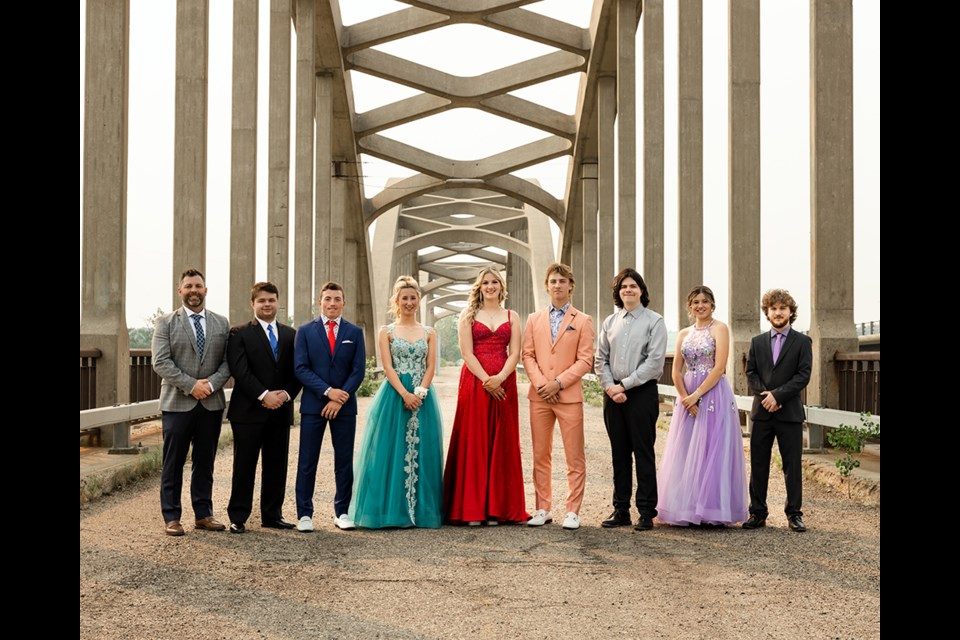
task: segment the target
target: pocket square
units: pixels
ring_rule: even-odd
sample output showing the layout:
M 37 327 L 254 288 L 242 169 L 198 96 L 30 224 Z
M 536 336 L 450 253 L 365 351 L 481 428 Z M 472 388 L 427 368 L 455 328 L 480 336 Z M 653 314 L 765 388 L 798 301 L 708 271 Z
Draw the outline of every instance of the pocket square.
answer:
M 568 326 L 566 330 L 569 331 L 576 331 L 575 327 L 571 326 Z
M 345 340 L 341 343 L 344 344 L 353 344 L 353 341 L 351 340 Z

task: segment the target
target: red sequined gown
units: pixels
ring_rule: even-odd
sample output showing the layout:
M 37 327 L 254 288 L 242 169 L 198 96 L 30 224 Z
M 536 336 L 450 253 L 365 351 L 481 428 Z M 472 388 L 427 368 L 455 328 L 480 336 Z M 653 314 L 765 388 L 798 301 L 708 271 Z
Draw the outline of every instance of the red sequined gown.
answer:
M 475 377 L 464 363 L 461 374 L 456 412 L 444 473 L 444 514 L 448 523 L 459 524 L 475 521 L 522 522 L 530 518 L 525 509 L 525 498 L 519 439 L 518 399 L 515 372 L 511 372 L 502 385 L 507 397 L 498 401 L 483 389 L 482 381 Z M 480 321 L 473 322 L 472 330 L 474 354 L 487 374 L 494 375 L 501 371 L 507 358 L 507 350 L 511 335 L 511 324 L 509 319 L 493 331 Z

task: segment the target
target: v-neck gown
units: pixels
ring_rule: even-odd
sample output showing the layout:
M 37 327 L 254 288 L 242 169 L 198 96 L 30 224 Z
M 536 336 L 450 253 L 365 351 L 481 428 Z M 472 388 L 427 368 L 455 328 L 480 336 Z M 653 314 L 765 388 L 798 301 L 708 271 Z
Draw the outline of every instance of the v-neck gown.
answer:
M 455 525 L 475 521 L 522 522 L 530 518 L 525 509 L 525 497 L 520 450 L 518 403 L 516 373 L 512 371 L 502 384 L 507 396 L 502 400 L 497 400 L 484 390 L 482 382 L 464 364 L 461 372 L 457 405 L 444 474 L 444 510 L 446 519 Z M 512 329 L 509 320 L 492 331 L 484 323 L 476 321 L 472 324 L 473 351 L 484 370 L 490 376 L 499 373 L 505 364 Z

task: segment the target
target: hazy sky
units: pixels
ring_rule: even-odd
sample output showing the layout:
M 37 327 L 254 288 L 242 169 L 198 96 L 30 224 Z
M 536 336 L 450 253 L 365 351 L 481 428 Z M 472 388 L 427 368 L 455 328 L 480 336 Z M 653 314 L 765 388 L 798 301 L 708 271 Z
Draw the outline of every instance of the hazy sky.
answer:
M 808 328 L 810 291 L 809 50 L 809 2 L 805 0 L 766 0 L 761 3 L 762 289 L 780 285 L 792 290 L 801 307 L 797 327 Z M 139 327 L 158 306 L 168 311 L 171 301 L 175 51 L 175 0 L 131 0 L 130 29 L 127 281 L 127 323 Z M 880 9 L 875 0 L 854 0 L 855 212 L 855 320 L 864 321 L 880 319 Z M 728 274 L 727 219 L 727 3 L 704 2 L 704 280 L 718 295 L 717 317 L 727 319 Z M 228 311 L 232 31 L 232 1 L 210 0 L 208 139 L 207 256 L 208 306 L 222 313 Z M 470 76 L 551 51 L 548 47 L 480 27 L 459 24 L 377 48 L 460 75 Z M 543 132 L 472 110 L 457 110 L 389 130 L 383 134 L 454 159 L 476 159 L 544 136 Z M 666 321 L 676 328 L 677 200 L 677 3 L 665 0 L 665 185 Z M 257 278 L 266 278 L 267 91 L 269 0 L 260 0 Z M 351 73 L 359 113 L 416 93 L 408 88 L 357 73 Z M 567 113 L 574 112 L 579 73 L 514 93 Z M 550 0 L 525 7 L 586 27 L 590 4 L 585 0 Z M 563 197 L 567 157 L 518 171 L 522 177 L 535 178 L 557 197 Z M 344 23 L 349 24 L 407 6 L 400 3 L 380 0 L 341 1 Z M 363 156 L 367 197 L 378 192 L 388 177 L 410 175 L 412 171 Z M 82 186 L 85 2 L 80 1 L 80 145 Z M 642 148 L 642 77 L 638 77 L 638 149 Z M 642 156 L 638 170 L 638 202 L 642 201 Z M 294 159 L 291 155 L 291 211 L 293 202 Z M 638 51 L 642 51 L 642 23 L 638 31 Z M 642 255 L 643 239 L 638 236 L 638 257 Z M 297 48 L 293 33 L 292 58 Z

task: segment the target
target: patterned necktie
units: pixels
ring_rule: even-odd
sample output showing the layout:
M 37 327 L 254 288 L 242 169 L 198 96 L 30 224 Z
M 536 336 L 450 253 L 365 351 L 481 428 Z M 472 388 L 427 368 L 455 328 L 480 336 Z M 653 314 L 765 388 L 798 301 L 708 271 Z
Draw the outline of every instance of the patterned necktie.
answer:
M 199 314 L 194 314 L 190 317 L 192 318 L 196 334 L 196 339 L 198 354 L 201 360 L 203 359 L 205 344 L 205 336 L 201 321 L 202 316 Z
M 773 363 L 776 364 L 779 358 L 781 352 L 783 339 L 784 337 L 782 333 L 776 333 L 774 343 L 772 356 L 773 358 Z
M 331 355 L 333 355 L 335 350 L 336 338 L 334 330 L 336 323 L 334 320 L 329 320 L 327 323 L 328 329 L 327 334 L 330 350 Z
M 278 358 L 278 341 L 274 331 L 271 323 L 267 328 L 268 333 L 268 337 L 272 350 L 275 360 L 279 359 Z

